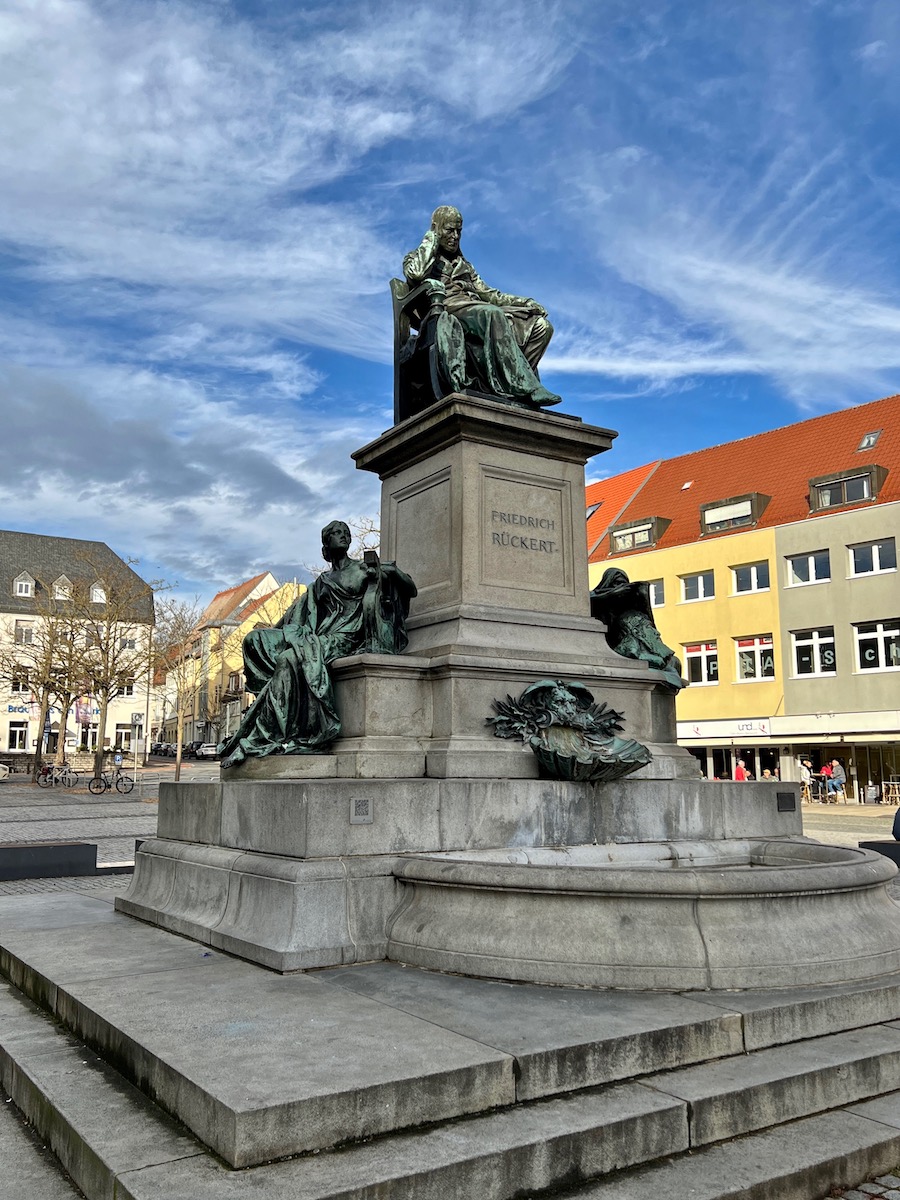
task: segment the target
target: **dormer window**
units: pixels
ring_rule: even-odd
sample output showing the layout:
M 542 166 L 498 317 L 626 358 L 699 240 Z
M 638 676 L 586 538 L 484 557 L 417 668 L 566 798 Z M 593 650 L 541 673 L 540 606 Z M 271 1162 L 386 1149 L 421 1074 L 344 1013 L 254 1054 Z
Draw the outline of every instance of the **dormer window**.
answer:
M 105 586 L 102 582 L 98 582 L 91 586 L 90 593 L 90 599 L 91 603 L 104 604 L 107 598 Z
M 648 548 L 657 543 L 671 522 L 665 518 L 657 516 L 628 522 L 615 526 L 610 532 L 610 553 L 620 553 Z
M 53 600 L 66 601 L 71 599 L 72 586 L 70 580 L 62 574 L 53 584 L 52 590 Z
M 32 598 L 35 593 L 35 579 L 23 571 L 14 581 L 13 586 L 14 595 L 19 598 Z
M 809 496 L 810 512 L 815 513 L 826 510 L 875 499 L 887 475 L 887 470 L 875 464 L 847 471 L 838 472 L 809 480 L 810 491 Z
M 706 534 L 756 525 L 771 497 L 758 493 L 751 493 L 705 504 L 700 506 L 701 524 L 701 533 Z

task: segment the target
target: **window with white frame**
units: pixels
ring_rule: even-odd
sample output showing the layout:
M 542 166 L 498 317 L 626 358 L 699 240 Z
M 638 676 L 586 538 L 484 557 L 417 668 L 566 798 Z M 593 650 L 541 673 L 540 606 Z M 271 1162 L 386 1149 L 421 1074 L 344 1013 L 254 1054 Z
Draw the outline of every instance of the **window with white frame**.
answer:
M 11 679 L 10 684 L 10 691 L 13 693 L 27 693 L 30 689 L 27 670 L 23 668 L 16 670 Z
M 664 579 L 653 580 L 648 582 L 650 603 L 652 608 L 659 608 L 664 606 L 665 602 L 665 592 Z
M 716 532 L 724 529 L 753 524 L 752 500 L 748 497 L 734 503 L 724 504 L 706 508 L 702 514 L 703 527 L 705 532 Z
M 21 573 L 14 581 L 14 594 L 18 597 L 23 598 L 34 596 L 35 584 L 34 578 L 26 573 Z
M 857 664 L 860 671 L 900 670 L 900 617 L 875 622 L 861 623 L 854 626 L 855 637 L 857 649 Z
M 770 586 L 769 561 L 762 561 L 732 568 L 733 580 L 733 590 L 735 594 L 768 591 Z
M 90 587 L 90 602 L 101 604 L 106 602 L 106 589 L 102 583 L 96 583 Z
M 29 645 L 33 643 L 34 633 L 34 629 L 33 622 L 25 621 L 16 621 L 14 629 L 14 640 L 16 645 Z
M 717 645 L 716 641 L 702 643 L 688 644 L 684 645 L 686 671 L 689 682 L 694 685 L 715 684 L 719 682 Z
M 700 573 L 681 576 L 681 587 L 682 601 L 693 601 L 713 598 L 715 594 L 714 571 L 708 571 Z
M 851 576 L 883 573 L 895 571 L 897 567 L 895 538 L 891 537 L 849 546 Z
M 59 600 L 66 601 L 71 599 L 71 584 L 67 577 L 61 576 L 53 583 L 53 600 Z
M 28 721 L 12 721 L 9 723 L 8 738 L 8 750 L 13 751 L 23 751 L 27 749 Z
M 813 676 L 832 675 L 836 673 L 836 663 L 834 627 L 824 627 L 791 632 L 795 676 Z
M 134 695 L 135 683 L 133 679 L 124 682 L 118 693 L 120 697 L 131 697 Z
M 751 637 L 735 639 L 737 658 L 737 677 L 739 681 L 751 681 L 775 678 L 775 670 L 773 640 L 771 634 L 764 634 Z
M 832 507 L 836 507 L 871 498 L 871 482 L 868 474 L 846 477 L 815 485 L 814 490 L 814 506 L 816 510 Z
M 130 750 L 132 737 L 132 725 L 123 723 L 116 723 L 114 748 L 124 751 Z
M 136 639 L 134 635 L 128 634 L 130 635 L 125 635 L 120 638 L 120 650 L 132 650 L 136 649 Z
M 788 575 L 788 586 L 800 586 L 830 580 L 830 550 L 824 549 L 800 555 L 791 556 L 787 557 Z

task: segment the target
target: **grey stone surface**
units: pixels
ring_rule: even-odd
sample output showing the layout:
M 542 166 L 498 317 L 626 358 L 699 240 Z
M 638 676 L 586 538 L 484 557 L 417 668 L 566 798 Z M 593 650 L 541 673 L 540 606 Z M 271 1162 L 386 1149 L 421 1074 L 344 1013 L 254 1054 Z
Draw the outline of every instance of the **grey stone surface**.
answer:
M 674 1200 L 805 1200 L 828 1196 L 835 1185 L 847 1184 L 889 1168 L 900 1156 L 900 1140 L 896 1131 L 872 1119 L 841 1111 L 811 1117 L 761 1133 L 714 1146 L 675 1161 L 641 1168 L 616 1178 L 601 1180 L 569 1193 L 573 1200 L 646 1200 L 650 1197 L 665 1197 Z
M 609 851 L 601 845 L 554 852 L 559 862 L 529 863 L 513 852 L 411 856 L 401 861 L 396 874 L 412 888 L 390 925 L 389 958 L 430 969 L 522 981 L 582 986 L 672 990 L 709 987 L 748 988 L 780 986 L 786 977 L 805 985 L 864 979 L 900 970 L 900 921 L 884 886 L 894 875 L 892 864 L 874 854 L 805 842 L 776 840 L 749 844 L 743 862 L 709 871 L 716 859 L 675 869 L 650 862 L 629 869 L 608 862 Z M 668 850 L 690 862 L 690 846 L 673 843 Z M 575 849 L 594 854 L 595 861 L 570 861 Z M 708 854 L 728 843 L 696 848 Z
M 0 1162 L 2 1166 L 2 1178 L 0 1182 L 0 1193 L 4 1200 L 77 1200 L 79 1193 L 66 1178 L 52 1153 L 38 1141 L 6 1094 L 0 1089 Z
M 524 1100 L 637 1076 L 651 1070 L 740 1053 L 743 1047 L 739 1017 L 724 1013 L 709 1021 L 703 1007 L 681 997 L 521 986 L 414 971 L 393 964 L 381 963 L 319 973 L 316 978 L 395 1007 L 514 1056 L 517 1063 L 517 1099 Z
M 285 971 L 385 958 L 388 919 L 399 901 L 399 885 L 394 876 L 395 856 L 341 858 L 293 859 L 162 840 L 149 840 L 140 848 L 131 889 L 115 900 L 118 911 L 276 970 Z
M 591 843 L 791 837 L 801 834 L 799 813 L 777 813 L 772 787 L 765 785 L 736 785 L 679 780 L 625 779 L 613 785 L 594 786 L 535 779 L 468 779 L 324 780 L 235 780 L 221 785 L 165 785 L 161 790 L 158 833 L 160 838 L 298 857 L 384 854 L 527 845 L 575 845 Z M 357 798 L 371 804 L 372 824 L 352 825 L 350 819 Z M 742 786 L 743 796 L 733 795 Z
M 303 976 L 277 977 L 119 916 L 113 921 L 95 925 L 93 943 L 86 925 L 68 930 L 4 934 L 2 969 L 11 980 L 184 1123 L 235 1167 L 513 1102 L 515 1094 L 511 1057 L 399 1011 Z
M 269 1200 L 356 1200 L 387 1195 L 393 1200 L 444 1200 L 451 1196 L 507 1200 L 547 1189 L 563 1178 L 571 1183 L 686 1148 L 686 1120 L 683 1106 L 634 1085 L 554 1100 L 459 1122 L 427 1132 L 353 1148 L 341 1153 L 258 1168 L 251 1181 Z M 188 1160 L 123 1176 L 119 1183 L 122 1200 L 228 1200 L 246 1196 L 251 1189 L 245 1175 L 227 1173 L 208 1161 Z
M 647 1078 L 644 1083 L 689 1103 L 691 1146 L 696 1146 L 730 1138 L 852 1102 L 857 1099 L 900 1087 L 900 1030 L 876 1026 L 761 1051 Z
M 703 1003 L 742 1014 L 745 1044 L 748 1051 L 859 1027 L 900 1019 L 900 983 L 895 975 L 883 979 L 819 988 L 796 988 L 734 992 L 689 992 L 685 994 Z
M 72 1179 L 90 1200 L 114 1200 L 115 1177 L 123 1171 L 135 1171 L 188 1156 L 207 1152 L 96 1055 L 9 988 L 0 997 L 0 1082 L 58 1159 Z M 32 1200 L 44 1200 L 44 1191 L 21 1194 Z M 9 1195 L 0 1182 L 0 1195 Z

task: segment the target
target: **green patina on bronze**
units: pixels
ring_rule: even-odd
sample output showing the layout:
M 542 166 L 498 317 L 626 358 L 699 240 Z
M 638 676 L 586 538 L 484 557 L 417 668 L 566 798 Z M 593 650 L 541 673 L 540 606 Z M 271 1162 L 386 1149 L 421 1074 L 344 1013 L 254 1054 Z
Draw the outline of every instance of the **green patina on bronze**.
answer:
M 560 403 L 560 397 L 543 387 L 536 369 L 554 331 L 544 308 L 533 299 L 505 293 L 488 286 L 459 251 L 463 219 L 457 208 L 442 205 L 433 212 L 432 222 L 419 247 L 405 256 L 402 269 L 410 286 L 429 284 L 434 339 L 442 370 L 454 391 L 476 391 L 507 403 L 515 403 L 535 409 Z
M 351 535 L 347 524 L 335 520 L 322 530 L 323 556 L 331 564 L 273 628 L 258 629 L 248 633 L 242 644 L 247 690 L 257 695 L 234 735 L 219 747 L 223 768 L 231 767 L 250 757 L 263 757 L 273 754 L 309 754 L 324 752 L 340 734 L 341 724 L 336 708 L 329 666 L 336 658 L 365 653 L 400 653 L 408 643 L 405 621 L 416 587 L 411 579 L 392 562 L 379 562 L 373 554 L 364 562 L 348 557 Z
M 676 691 L 684 686 L 680 662 L 672 650 L 663 643 L 655 623 L 649 599 L 649 585 L 645 582 L 630 582 L 627 573 L 620 568 L 611 567 L 604 574 L 600 582 L 590 595 L 591 614 L 606 625 L 606 638 L 611 649 L 625 657 L 647 662 L 651 667 L 663 672 L 670 687 Z
M 610 708 L 604 703 L 596 704 L 591 692 L 581 684 L 570 681 L 543 679 L 528 686 L 517 699 L 507 696 L 506 701 L 494 700 L 495 716 L 486 719 L 496 736 L 508 739 L 519 738 L 529 746 L 537 758 L 541 777 L 586 782 L 606 782 L 620 778 L 648 764 L 652 758 L 650 751 L 638 741 L 617 737 L 622 728 L 623 714 Z

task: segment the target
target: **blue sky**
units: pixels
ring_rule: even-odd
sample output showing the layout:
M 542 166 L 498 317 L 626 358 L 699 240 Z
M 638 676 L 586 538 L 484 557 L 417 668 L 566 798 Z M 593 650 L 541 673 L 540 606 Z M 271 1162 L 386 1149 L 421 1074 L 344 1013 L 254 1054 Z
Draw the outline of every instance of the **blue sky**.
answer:
M 378 480 L 355 470 L 348 455 L 392 423 L 388 280 L 420 238 L 437 203 L 455 203 L 464 214 L 463 251 L 490 284 L 539 299 L 557 328 L 541 372 L 568 412 L 620 432 L 612 451 L 588 465 L 591 478 L 900 391 L 900 5 L 885 2 L 580 0 L 553 2 L 292 3 L 5 0 L 0 15 L 0 519 L 5 528 L 100 539 L 140 561 L 140 571 L 205 595 L 268 567 L 283 578 L 318 558 L 319 530 L 329 519 L 377 513 Z

